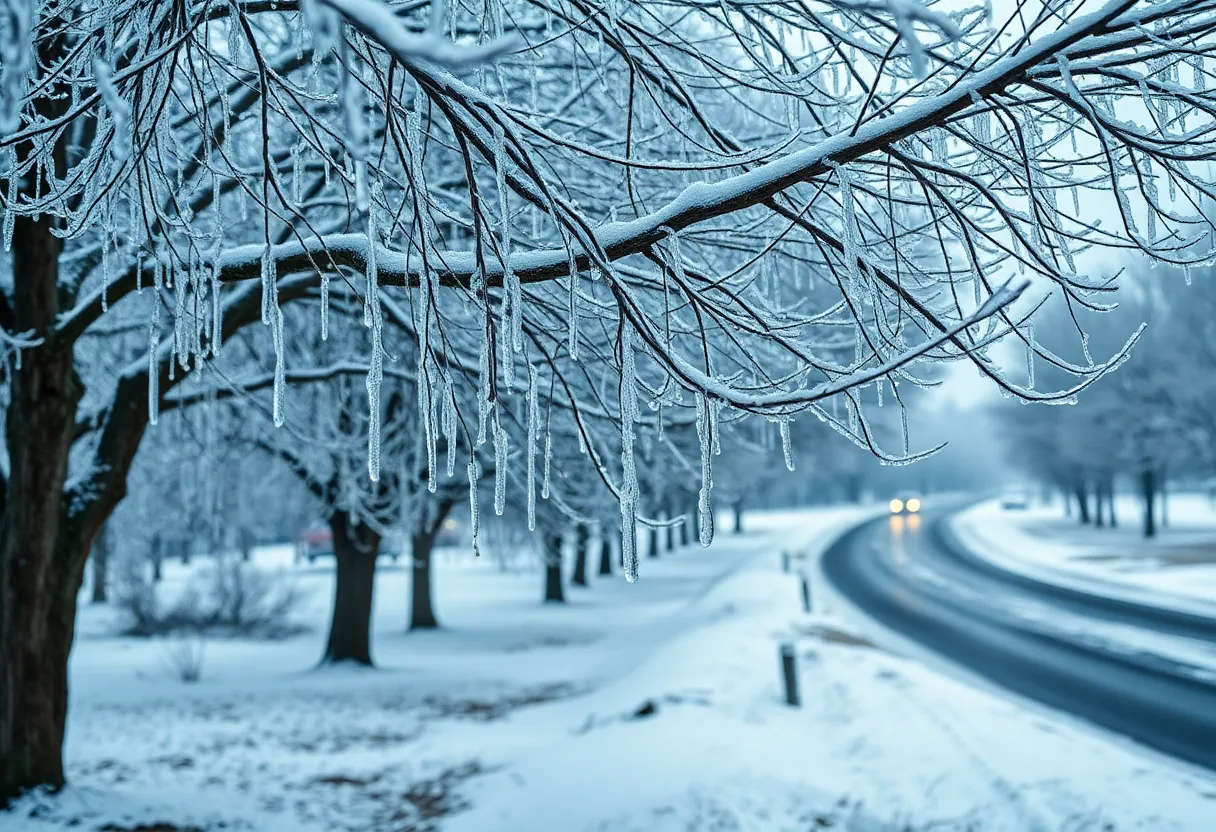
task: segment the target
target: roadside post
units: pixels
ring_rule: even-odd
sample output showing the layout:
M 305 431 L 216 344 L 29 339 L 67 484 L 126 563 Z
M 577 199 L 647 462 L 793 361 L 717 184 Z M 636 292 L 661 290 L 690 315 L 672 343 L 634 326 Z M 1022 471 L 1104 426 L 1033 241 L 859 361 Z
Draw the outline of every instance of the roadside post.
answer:
M 809 581 L 804 574 L 801 578 L 801 594 L 804 613 L 812 613 L 812 604 Z
M 786 704 L 796 708 L 800 706 L 796 669 L 796 659 L 793 644 L 783 643 L 780 647 L 780 655 Z

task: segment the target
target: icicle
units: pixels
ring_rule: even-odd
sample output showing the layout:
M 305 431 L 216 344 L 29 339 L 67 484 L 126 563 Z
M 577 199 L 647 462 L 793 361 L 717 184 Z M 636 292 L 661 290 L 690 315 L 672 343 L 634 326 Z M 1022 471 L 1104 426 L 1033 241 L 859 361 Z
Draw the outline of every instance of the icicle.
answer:
M 571 359 L 575 361 L 579 360 L 578 310 L 577 301 L 577 292 L 578 276 L 577 261 L 571 245 L 569 259 L 569 298 L 568 321 L 569 325 L 568 338 L 568 348 Z
M 795 468 L 791 445 L 789 429 L 792 419 L 786 417 L 781 420 L 779 424 L 779 428 L 784 460 L 787 470 L 793 472 Z
M 636 535 L 637 518 L 636 513 L 636 503 L 632 498 L 628 499 L 622 498 L 620 502 L 621 526 L 621 557 L 625 579 L 631 583 L 636 582 L 638 575 L 638 559 Z
M 303 142 L 298 142 L 292 145 L 290 152 L 292 163 L 292 200 L 296 208 L 300 208 L 303 197 L 302 187 L 303 181 L 302 146 Z
M 365 327 L 372 328 L 375 317 L 379 314 L 378 303 L 378 267 L 376 251 L 378 238 L 376 226 L 376 212 L 374 207 L 367 212 L 367 243 L 368 247 L 366 259 L 366 285 L 363 315 L 363 322 Z
M 451 379 L 445 371 L 445 380 L 441 415 L 442 429 L 447 449 L 446 473 L 449 478 L 454 476 L 455 457 L 457 428 L 457 417 Z
M 383 378 L 383 351 L 381 345 L 381 332 L 378 315 L 372 330 L 372 356 L 366 383 L 369 407 L 368 452 L 368 468 L 370 480 L 374 482 L 379 481 L 381 460 L 381 386 Z
M 476 441 L 477 446 L 483 445 L 487 438 L 486 428 L 488 416 L 491 408 L 490 401 L 490 376 L 489 337 L 482 337 L 479 359 L 479 384 L 477 393 L 478 405 L 478 433 Z
M 545 439 L 542 489 L 541 493 L 542 499 L 548 499 L 550 490 L 551 456 L 552 444 L 552 437 L 551 432 L 547 425 Z
M 699 534 L 701 545 L 707 548 L 713 540 L 712 493 L 712 446 L 710 405 L 701 391 L 695 393 L 697 416 L 696 427 L 700 443 L 701 465 L 701 485 L 698 504 L 699 524 Z
M 639 490 L 634 451 L 634 425 L 637 417 L 636 376 L 635 356 L 632 344 L 632 325 L 624 318 L 622 313 L 620 334 L 621 347 L 620 415 L 622 440 L 621 456 L 623 473 L 620 502 L 622 521 L 622 554 L 626 579 L 631 582 L 637 579 L 636 522 L 636 508 Z
M 426 449 L 427 463 L 427 488 L 430 493 L 437 493 L 437 477 L 436 441 L 434 421 L 434 400 L 431 388 L 429 371 L 427 371 L 426 352 L 420 348 L 417 375 L 417 392 L 420 415 L 423 425 L 423 440 Z
M 150 294 L 152 301 L 152 311 L 149 330 L 148 406 L 150 424 L 154 426 L 158 424 L 159 410 L 159 367 L 157 356 L 159 350 L 160 330 L 160 310 L 161 300 L 159 290 Z
M 189 340 L 186 332 L 187 318 L 186 313 L 187 283 L 185 274 L 177 274 L 174 278 L 173 284 L 175 304 L 174 309 L 174 347 L 179 362 L 182 368 L 188 371 L 190 367 L 189 354 Z
M 469 487 L 471 521 L 471 529 L 472 545 L 475 556 L 480 556 L 479 543 L 479 518 L 477 492 L 477 486 L 478 476 L 476 458 L 471 456 L 467 468 Z
M 223 311 L 221 287 L 222 285 L 219 279 L 218 264 L 213 270 L 211 284 L 212 314 L 211 353 L 213 357 L 218 356 L 223 342 Z
M 275 307 L 275 301 L 274 292 L 277 281 L 276 270 L 276 262 L 273 256 L 271 247 L 268 243 L 263 250 L 261 269 L 262 298 L 261 311 L 261 322 L 265 325 L 271 325 L 272 311 Z
M 102 282 L 101 307 L 103 313 L 108 311 L 108 290 L 111 279 L 109 250 L 110 246 L 110 234 L 103 234 L 102 247 Z
M 539 429 L 539 422 L 537 408 L 537 373 L 535 367 L 529 365 L 529 383 L 527 397 L 527 440 L 525 452 L 526 462 L 527 516 L 529 531 L 534 531 L 535 525 L 535 460 L 537 436 Z
M 21 178 L 17 173 L 17 158 L 14 144 L 9 146 L 8 185 L 8 195 L 6 200 L 3 233 L 3 245 L 6 252 L 11 251 L 18 205 L 18 182 Z
M 321 338 L 325 342 L 328 338 L 329 298 L 329 285 L 330 279 L 327 272 L 323 272 L 321 276 L 320 291 Z
M 494 433 L 495 468 L 495 484 L 494 511 L 497 516 L 502 516 L 505 506 L 506 485 L 507 473 L 507 450 L 508 440 L 506 432 L 501 425 L 500 408 L 496 402 L 494 409 L 493 429 Z
M 1027 349 L 1026 358 L 1027 374 L 1028 380 L 1027 385 L 1029 390 L 1035 390 L 1035 377 L 1034 358 L 1035 354 L 1034 329 L 1033 322 L 1027 325 L 1026 337 Z
M 276 427 L 282 427 L 284 416 L 283 412 L 285 401 L 285 351 L 282 312 L 276 306 L 272 328 L 275 358 L 274 384 L 273 391 L 273 422 Z
M 846 166 L 840 165 L 835 168 L 841 193 L 843 237 L 843 257 L 851 288 L 856 289 L 860 278 L 858 266 L 858 259 L 860 255 L 858 241 L 858 232 L 852 186 L 852 178 Z

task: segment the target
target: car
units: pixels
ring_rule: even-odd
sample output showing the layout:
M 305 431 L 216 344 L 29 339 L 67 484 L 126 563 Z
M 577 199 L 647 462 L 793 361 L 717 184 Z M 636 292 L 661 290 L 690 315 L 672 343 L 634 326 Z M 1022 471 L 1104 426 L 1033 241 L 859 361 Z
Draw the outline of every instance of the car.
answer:
M 463 528 L 460 522 L 456 518 L 449 517 L 444 520 L 436 534 L 434 546 L 458 546 L 463 545 L 466 541 L 466 536 Z
M 891 499 L 889 503 L 889 510 L 892 515 L 904 515 L 917 514 L 922 509 L 922 502 L 919 495 L 911 493 L 902 493 Z
M 322 525 L 313 525 L 301 532 L 296 544 L 296 562 L 306 561 L 310 564 L 314 563 L 320 557 L 334 557 L 334 549 L 331 530 L 327 527 Z M 380 556 L 388 557 L 396 563 L 400 553 L 390 547 L 386 547 L 382 541 Z
M 1000 505 L 1003 510 L 1027 510 L 1029 507 L 1029 496 L 1027 492 L 1021 489 L 1008 489 L 1001 494 L 1000 501 Z

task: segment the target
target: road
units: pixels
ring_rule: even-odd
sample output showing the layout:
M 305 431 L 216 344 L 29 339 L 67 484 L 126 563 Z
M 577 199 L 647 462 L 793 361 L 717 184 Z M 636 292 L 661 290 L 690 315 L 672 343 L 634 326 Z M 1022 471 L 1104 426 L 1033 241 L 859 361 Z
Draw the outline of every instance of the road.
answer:
M 955 539 L 946 520 L 957 505 L 937 507 L 913 517 L 885 517 L 860 525 L 839 539 L 823 556 L 822 568 L 828 580 L 850 601 L 884 625 L 1001 686 L 1097 724 L 1176 757 L 1216 771 L 1216 680 L 1196 673 L 1196 668 L 1146 650 L 1139 651 L 1086 635 L 1084 624 L 1092 621 L 1094 631 L 1115 625 L 1146 633 L 1166 633 L 1216 645 L 1216 621 L 1051 585 L 1006 571 L 974 556 Z

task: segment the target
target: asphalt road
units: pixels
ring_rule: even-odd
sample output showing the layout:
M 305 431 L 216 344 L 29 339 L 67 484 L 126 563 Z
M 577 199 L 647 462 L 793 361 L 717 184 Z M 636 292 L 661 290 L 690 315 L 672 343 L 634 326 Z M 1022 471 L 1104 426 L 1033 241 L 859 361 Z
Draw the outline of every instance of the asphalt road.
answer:
M 1087 621 L 1095 632 L 1112 623 L 1150 633 L 1165 633 L 1216 645 L 1216 620 L 1054 586 L 1012 573 L 981 560 L 957 542 L 945 521 L 957 505 L 931 509 L 915 517 L 884 517 L 861 525 L 840 538 L 822 557 L 824 575 L 850 601 L 884 625 L 1001 686 L 1097 724 L 1176 757 L 1216 771 L 1216 681 L 1198 669 L 1146 650 L 1131 649 L 1087 632 Z

